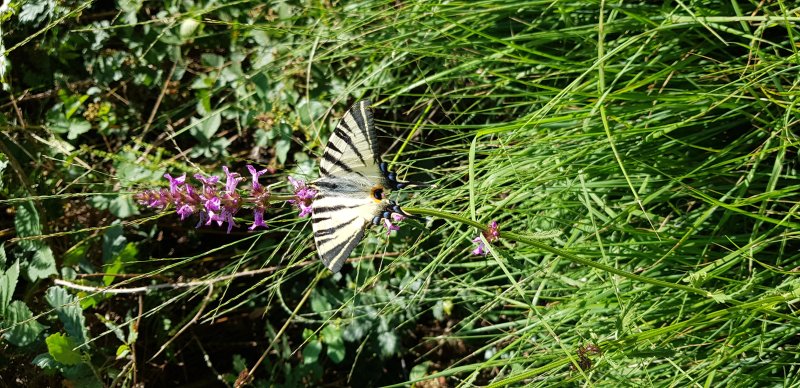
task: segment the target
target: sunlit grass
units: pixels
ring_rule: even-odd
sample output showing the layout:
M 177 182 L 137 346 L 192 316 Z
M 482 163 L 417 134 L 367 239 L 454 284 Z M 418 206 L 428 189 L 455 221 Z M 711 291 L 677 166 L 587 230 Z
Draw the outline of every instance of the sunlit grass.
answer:
M 788 4 L 708 3 L 703 5 L 545 1 L 415 2 L 369 1 L 296 7 L 278 17 L 255 11 L 250 23 L 232 23 L 213 10 L 196 11 L 206 28 L 187 46 L 202 52 L 236 29 L 244 62 L 201 67 L 193 52 L 185 55 L 199 75 L 236 78 L 196 92 L 186 81 L 177 88 L 197 93 L 159 112 L 146 139 L 136 138 L 146 125 L 130 123 L 137 146 L 126 156 L 96 144 L 71 155 L 116 166 L 137 161 L 150 170 L 217 172 L 222 165 L 251 163 L 259 129 L 248 128 L 247 115 L 270 114 L 266 132 L 288 129 L 292 147 L 283 166 L 270 143 L 260 160 L 278 169 L 269 179 L 275 193 L 289 193 L 286 174 L 313 180 L 326 136 L 349 102 L 370 97 L 387 151 L 384 157 L 404 178 L 433 183 L 435 187 L 395 192 L 391 197 L 427 217 L 403 222 L 401 230 L 390 237 L 377 228 L 366 236 L 341 274 L 330 275 L 316 258 L 308 219 L 297 219 L 291 208 L 275 204 L 267 231 L 226 236 L 184 223 L 135 215 L 125 232 L 139 237 L 150 257 L 137 257 L 136 277 L 115 282 L 114 287 L 193 280 L 198 283 L 147 294 L 143 308 L 120 313 L 125 323 L 149 319 L 155 341 L 141 357 L 150 358 L 164 345 L 188 335 L 183 327 L 212 326 L 225 338 L 226 320 L 254 322 L 253 347 L 236 348 L 258 381 L 367 385 L 407 384 L 444 376 L 449 385 L 567 384 L 606 385 L 797 385 L 800 282 L 797 150 L 800 14 Z M 220 135 L 238 142 L 216 160 L 187 157 L 191 118 L 218 111 L 228 114 Z M 486 256 L 471 255 L 477 227 L 496 220 L 503 235 Z M 113 195 L 121 177 L 93 168 L 70 179 Z M 317 342 L 324 348 L 313 362 L 303 362 Z M 214 339 L 195 337 L 196 341 L 213 353 Z M 320 370 L 288 376 L 308 363 Z M 159 234 L 164 232 L 177 249 L 164 244 Z M 229 360 L 215 366 L 230 373 Z M 270 106 L 252 103 L 262 97 Z M 583 352 L 589 344 L 601 351 Z

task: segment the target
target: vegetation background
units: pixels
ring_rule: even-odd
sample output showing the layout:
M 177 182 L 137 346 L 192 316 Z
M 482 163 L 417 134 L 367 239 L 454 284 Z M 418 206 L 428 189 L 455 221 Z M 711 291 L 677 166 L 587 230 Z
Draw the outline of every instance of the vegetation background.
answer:
M 800 289 L 798 139 L 800 80 L 800 10 L 795 2 L 742 0 L 586 1 L 582 0 L 390 1 L 10 1 L 2 2 L 0 171 L 0 235 L 4 240 L 0 265 L 0 385 L 55 386 L 209 385 L 446 386 L 562 385 L 793 386 L 800 384 Z M 247 231 L 250 214 L 242 211 L 232 233 L 136 206 L 130 193 L 165 185 L 162 174 L 221 173 L 222 165 L 246 175 L 245 164 L 271 168 L 262 179 L 277 194 L 292 194 L 286 176 L 312 179 L 330 130 L 349 104 L 360 98 L 372 99 L 388 159 L 402 176 L 435 182 L 438 188 L 394 193 L 392 198 L 429 216 L 421 222 L 406 221 L 390 236 L 374 227 L 340 274 L 329 274 L 316 258 L 308 220 L 278 201 L 268 212 L 269 230 Z M 504 234 L 486 256 L 471 255 L 478 228 L 495 219 Z

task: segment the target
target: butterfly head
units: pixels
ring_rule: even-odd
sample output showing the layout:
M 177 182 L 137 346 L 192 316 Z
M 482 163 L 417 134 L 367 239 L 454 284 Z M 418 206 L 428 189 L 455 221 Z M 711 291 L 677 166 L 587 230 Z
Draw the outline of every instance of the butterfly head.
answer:
M 382 186 L 384 185 L 377 184 L 371 188 L 370 195 L 373 201 L 377 203 L 383 203 L 386 197 L 385 190 L 386 189 Z

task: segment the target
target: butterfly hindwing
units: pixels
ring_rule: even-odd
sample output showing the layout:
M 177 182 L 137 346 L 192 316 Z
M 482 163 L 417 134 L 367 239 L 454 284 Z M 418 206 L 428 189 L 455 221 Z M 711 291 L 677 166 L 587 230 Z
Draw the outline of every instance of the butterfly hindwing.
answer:
M 340 176 L 352 174 L 378 179 L 382 176 L 378 167 L 379 159 L 379 150 L 373 122 L 373 116 L 369 100 L 363 100 L 354 104 L 344 115 L 331 135 L 320 163 L 320 170 L 321 176 Z
M 369 197 L 369 192 L 363 192 L 347 190 L 337 191 L 339 185 L 335 183 L 327 184 L 329 179 L 324 179 L 316 182 L 319 192 L 312 205 L 313 209 L 312 223 L 317 251 L 325 266 L 334 273 L 338 272 L 352 251 L 363 237 L 365 227 L 380 210 L 380 206 Z

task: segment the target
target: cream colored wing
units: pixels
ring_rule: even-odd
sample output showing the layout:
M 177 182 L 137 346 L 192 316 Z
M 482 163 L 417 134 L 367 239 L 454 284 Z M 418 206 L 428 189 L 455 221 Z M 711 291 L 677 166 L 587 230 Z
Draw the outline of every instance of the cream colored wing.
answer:
M 315 182 L 315 186 L 319 191 L 312 205 L 313 210 L 312 223 L 317 251 L 325 266 L 334 273 L 338 272 L 353 250 L 363 237 L 365 226 L 381 211 L 381 204 L 370 197 L 369 189 L 364 190 L 357 185 L 350 185 L 348 180 L 337 182 L 330 178 L 324 178 Z
M 383 177 L 379 167 L 379 150 L 373 122 L 373 116 L 369 100 L 361 100 L 353 105 L 344 115 L 336 127 L 329 140 L 320 163 L 320 173 L 322 177 L 345 176 L 349 174 L 353 174 L 370 179 L 374 179 L 376 184 Z

